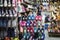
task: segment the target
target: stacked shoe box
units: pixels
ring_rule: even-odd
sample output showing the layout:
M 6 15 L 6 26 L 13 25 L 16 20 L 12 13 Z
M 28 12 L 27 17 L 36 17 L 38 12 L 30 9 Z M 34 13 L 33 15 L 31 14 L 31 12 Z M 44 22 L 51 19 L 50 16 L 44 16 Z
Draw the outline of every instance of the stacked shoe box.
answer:
M 21 40 L 25 40 L 23 39 L 28 40 L 32 40 L 34 39 L 37 40 L 35 39 L 40 40 L 44 40 L 45 36 L 44 32 L 44 28 L 42 24 L 42 16 L 38 15 L 34 16 L 35 15 L 31 12 L 30 11 L 28 15 L 23 15 L 20 17 L 19 18 L 19 25 L 20 35 L 19 35 Z M 26 12 L 26 14 L 27 14 L 27 13 Z

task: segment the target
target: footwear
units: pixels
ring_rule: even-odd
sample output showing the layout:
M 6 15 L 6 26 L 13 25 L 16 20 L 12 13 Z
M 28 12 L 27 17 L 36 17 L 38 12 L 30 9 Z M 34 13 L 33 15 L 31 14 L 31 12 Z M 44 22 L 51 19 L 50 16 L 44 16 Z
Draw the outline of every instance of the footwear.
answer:
M 30 32 L 30 27 L 27 27 L 27 32 Z
M 2 21 L 0 19 L 0 28 L 2 25 Z
M 9 11 L 9 16 L 12 17 L 13 17 L 12 11 L 10 9 Z
M 42 20 L 42 16 L 36 16 L 36 20 L 40 20 L 41 21 Z
M 24 13 L 25 11 L 26 13 L 25 8 L 22 4 L 22 10 Z
M 3 27 L 6 27 L 7 25 L 7 24 L 6 20 L 1 21 L 3 22 Z
M 19 13 L 23 12 L 22 9 L 21 5 L 18 5 L 17 8 L 17 12 L 19 12 Z
M 3 31 L 1 31 L 0 37 L 3 38 L 4 36 Z
M 26 24 L 28 26 L 30 26 L 30 21 L 28 20 Z
M 22 16 L 22 20 L 25 20 L 24 16 Z
M 11 37 L 15 37 L 15 35 L 14 28 L 10 28 L 11 32 L 10 30 L 11 34 L 10 33 Z
M 40 27 L 38 27 L 38 32 L 40 32 Z
M 8 0 L 8 7 L 11 7 L 11 0 Z
M 4 28 L 4 23 L 3 25 L 4 21 L 2 18 L 1 23 L 1 28 L 3 26 Z
M 35 18 L 35 16 L 33 15 L 29 15 L 28 18 L 30 20 L 34 20 Z
M 39 20 L 41 21 L 42 20 L 42 16 L 39 16 Z
M 35 22 L 37 21 L 33 22 L 33 26 L 36 27 L 37 23 Z
M 27 40 L 29 40 L 30 36 L 30 33 L 27 33 Z
M 15 33 L 14 28 L 11 28 L 11 37 L 15 37 Z
M 7 31 L 5 30 L 3 32 L 5 38 L 7 35 Z
M 13 7 L 16 6 L 16 0 L 12 0 L 12 5 Z
M 38 26 L 41 26 L 41 21 L 37 21 Z
M 19 33 L 19 40 L 21 40 L 23 38 L 23 34 L 21 33 Z
M 26 21 L 21 21 L 19 22 L 20 26 L 26 26 Z
M 7 31 L 8 35 L 8 37 L 15 37 L 14 27 L 13 29 L 13 27 L 9 27 Z
M 13 20 L 12 21 L 12 27 L 16 27 L 17 25 L 17 18 Z
M 38 39 L 41 39 L 42 35 L 40 32 L 38 35 Z
M 2 11 L 2 15 L 4 18 L 5 14 L 3 8 Z
M 25 26 L 24 29 L 24 33 L 27 33 L 27 30 Z
M 9 14 L 8 10 L 4 10 L 6 11 L 6 15 L 5 13 L 6 17 L 10 17 L 9 16 L 8 12 Z
M 36 15 L 35 20 L 39 20 L 39 16 L 37 16 Z
M 30 26 L 30 23 L 27 23 L 27 26 Z
M 4 0 L 4 7 L 7 7 L 8 3 L 7 5 L 7 0 Z
M 35 18 L 35 17 L 32 13 L 31 19 L 34 20 Z
M 39 30 L 38 29 L 37 27 L 34 27 L 34 31 L 35 33 Z
M 20 6 L 20 0 L 17 0 L 18 6 Z
M 11 27 L 11 20 L 8 20 L 8 27 Z
M 23 38 L 26 39 L 27 35 L 27 33 L 24 33 L 24 34 Z
M 23 33 L 23 29 L 24 31 L 23 27 L 20 27 L 20 32 Z
M 42 34 L 41 39 L 44 40 L 45 36 L 45 34 Z
M 28 19 L 31 20 L 31 16 L 28 16 Z
M 18 14 L 14 11 L 16 10 L 12 10 L 13 16 L 16 17 L 17 15 Z
M 0 0 L 0 6 L 3 7 L 3 0 Z
M 17 0 L 17 5 L 18 3 L 17 8 L 17 12 L 21 13 L 22 11 L 23 13 L 22 8 L 20 1 L 21 0 Z
M 27 16 L 22 16 L 23 20 L 27 21 Z
M 36 39 L 38 38 L 38 32 L 34 33 L 34 34 L 33 38 Z
M 1 16 L 1 8 L 0 10 L 0 18 Z
M 33 27 L 30 27 L 30 33 L 33 33 L 34 31 Z
M 33 22 L 34 21 L 30 20 L 30 26 L 33 26 Z

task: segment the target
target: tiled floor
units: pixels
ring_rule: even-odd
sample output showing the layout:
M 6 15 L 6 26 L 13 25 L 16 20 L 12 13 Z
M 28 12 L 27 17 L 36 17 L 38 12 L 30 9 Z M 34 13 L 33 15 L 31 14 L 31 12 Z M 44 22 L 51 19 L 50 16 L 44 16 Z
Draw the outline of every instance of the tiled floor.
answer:
M 45 40 L 60 40 L 60 38 L 53 37 L 49 37 L 48 34 L 47 30 L 45 30 Z

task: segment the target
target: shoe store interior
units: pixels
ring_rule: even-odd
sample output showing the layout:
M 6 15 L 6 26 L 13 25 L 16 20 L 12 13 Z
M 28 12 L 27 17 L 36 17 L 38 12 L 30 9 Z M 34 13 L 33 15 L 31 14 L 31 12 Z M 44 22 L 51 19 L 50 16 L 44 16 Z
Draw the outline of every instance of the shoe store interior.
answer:
M 60 24 L 60 0 L 0 0 L 0 40 L 60 40 L 60 26 L 59 28 Z

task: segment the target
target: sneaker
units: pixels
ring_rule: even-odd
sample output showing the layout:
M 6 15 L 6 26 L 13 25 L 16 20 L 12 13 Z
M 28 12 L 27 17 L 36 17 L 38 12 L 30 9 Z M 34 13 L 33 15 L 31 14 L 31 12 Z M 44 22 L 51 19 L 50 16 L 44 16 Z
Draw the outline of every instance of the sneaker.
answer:
M 9 11 L 9 16 L 12 17 L 13 17 L 12 11 L 10 9 Z
M 9 17 L 8 10 L 6 10 L 6 17 Z
M 41 21 L 42 20 L 42 16 L 39 16 L 39 20 Z
M 7 0 L 4 0 L 4 7 L 7 7 Z
M 0 0 L 0 5 L 2 8 L 3 4 L 3 0 Z
M 11 27 L 11 20 L 8 20 L 8 25 L 7 23 L 8 27 Z
M 39 16 L 35 16 L 37 17 L 34 19 L 39 20 Z
M 30 33 L 27 33 L 27 39 L 29 40 L 30 36 Z
M 1 16 L 1 8 L 0 10 L 0 18 Z
M 5 21 L 4 19 L 3 24 L 2 26 L 5 27 L 7 26 L 6 19 Z
M 20 27 L 20 32 L 23 33 L 23 27 Z
M 2 15 L 4 18 L 5 15 L 4 10 L 2 10 Z
M 36 19 L 35 18 L 33 14 L 32 16 L 32 20 Z
M 37 27 L 34 27 L 34 32 L 36 33 L 38 29 Z
M 17 18 L 13 20 L 12 21 L 12 27 L 16 27 L 17 25 Z
M 8 0 L 8 7 L 11 7 L 11 0 Z
M 16 17 L 17 15 L 18 14 L 14 11 L 16 10 L 12 10 L 13 12 L 13 16 Z
M 26 21 L 21 21 L 18 23 L 22 26 L 26 26 Z
M 12 0 L 12 5 L 13 7 L 16 6 L 16 0 Z

